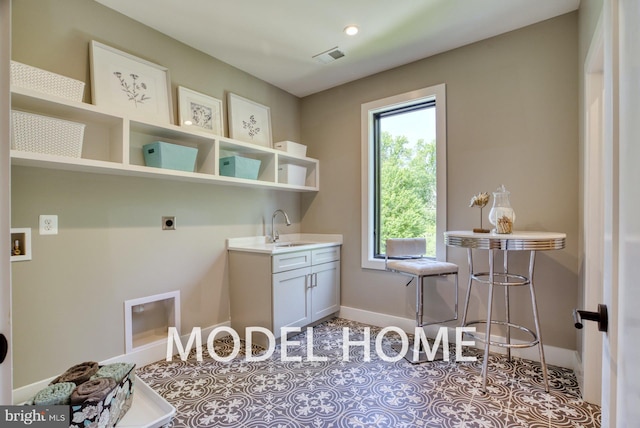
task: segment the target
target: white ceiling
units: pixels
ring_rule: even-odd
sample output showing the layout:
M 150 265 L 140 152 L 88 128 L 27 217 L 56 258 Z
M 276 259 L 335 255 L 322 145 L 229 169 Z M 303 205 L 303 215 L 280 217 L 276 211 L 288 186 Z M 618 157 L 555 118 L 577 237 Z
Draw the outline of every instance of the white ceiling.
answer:
M 581 0 L 95 0 L 178 40 L 300 97 L 304 96 L 442 52 L 576 10 Z M 328 64 L 320 64 L 311 57 L 337 46 L 346 56 Z M 361 33 L 351 37 L 344 34 L 342 29 L 351 24 L 359 25 Z

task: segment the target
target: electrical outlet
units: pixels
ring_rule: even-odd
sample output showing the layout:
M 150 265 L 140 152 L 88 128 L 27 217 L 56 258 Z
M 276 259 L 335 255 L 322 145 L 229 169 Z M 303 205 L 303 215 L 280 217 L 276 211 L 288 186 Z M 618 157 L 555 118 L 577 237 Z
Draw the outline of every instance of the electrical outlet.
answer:
M 163 216 L 162 219 L 162 230 L 175 230 L 176 228 L 176 221 L 175 216 Z
M 40 235 L 58 235 L 58 215 L 39 215 L 39 231 Z

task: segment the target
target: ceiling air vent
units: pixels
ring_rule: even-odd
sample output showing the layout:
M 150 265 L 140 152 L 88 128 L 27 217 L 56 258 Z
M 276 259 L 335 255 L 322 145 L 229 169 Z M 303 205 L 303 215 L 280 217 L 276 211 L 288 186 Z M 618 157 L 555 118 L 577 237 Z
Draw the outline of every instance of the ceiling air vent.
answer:
M 337 46 L 326 51 L 316 55 L 311 58 L 315 59 L 318 63 L 327 64 L 345 56 L 345 55 L 342 51 L 341 52 Z

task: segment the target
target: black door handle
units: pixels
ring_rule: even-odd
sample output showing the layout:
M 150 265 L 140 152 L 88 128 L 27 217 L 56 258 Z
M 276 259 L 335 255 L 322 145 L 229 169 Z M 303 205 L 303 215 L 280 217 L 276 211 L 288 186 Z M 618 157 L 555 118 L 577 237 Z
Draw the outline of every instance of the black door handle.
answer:
M 577 329 L 582 329 L 583 327 L 582 320 L 598 321 L 598 330 L 602 332 L 607 332 L 608 328 L 608 313 L 606 305 L 602 304 L 598 304 L 598 312 L 593 312 L 581 310 L 574 309 L 573 314 L 574 320 L 574 324 Z
M 0 364 L 4 361 L 8 352 L 8 342 L 4 334 L 0 334 Z

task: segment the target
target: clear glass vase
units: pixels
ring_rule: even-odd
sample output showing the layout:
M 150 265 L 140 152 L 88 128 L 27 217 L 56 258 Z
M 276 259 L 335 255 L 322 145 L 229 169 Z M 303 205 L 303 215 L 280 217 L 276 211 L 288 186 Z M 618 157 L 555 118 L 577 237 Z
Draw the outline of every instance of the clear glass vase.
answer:
M 500 234 L 510 234 L 513 230 L 513 225 L 515 222 L 515 212 L 511 206 L 509 197 L 510 192 L 506 190 L 505 186 L 501 185 L 493 194 L 493 205 L 489 214 L 489 221 L 495 228 L 492 232 Z

